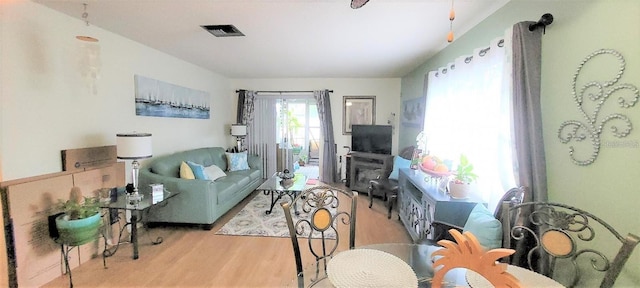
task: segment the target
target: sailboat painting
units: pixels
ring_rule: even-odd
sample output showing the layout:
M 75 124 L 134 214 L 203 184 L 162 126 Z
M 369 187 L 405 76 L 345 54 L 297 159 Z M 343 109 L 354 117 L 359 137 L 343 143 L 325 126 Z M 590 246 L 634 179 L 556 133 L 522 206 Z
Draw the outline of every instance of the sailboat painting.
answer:
M 180 86 L 149 78 L 138 75 L 134 75 L 135 87 L 135 99 L 136 115 L 141 116 L 184 118 L 210 119 L 210 100 L 209 93 Z

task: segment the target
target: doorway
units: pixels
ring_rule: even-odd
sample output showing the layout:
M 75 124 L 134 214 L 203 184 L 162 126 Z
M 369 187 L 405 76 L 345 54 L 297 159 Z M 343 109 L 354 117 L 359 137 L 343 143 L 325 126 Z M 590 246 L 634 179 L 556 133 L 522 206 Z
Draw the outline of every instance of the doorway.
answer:
M 319 179 L 319 167 L 320 163 L 319 158 L 321 132 L 316 101 L 312 98 L 287 98 L 278 100 L 276 107 L 278 123 L 277 131 L 279 148 L 290 149 L 292 156 L 294 171 L 305 175 L 309 179 Z

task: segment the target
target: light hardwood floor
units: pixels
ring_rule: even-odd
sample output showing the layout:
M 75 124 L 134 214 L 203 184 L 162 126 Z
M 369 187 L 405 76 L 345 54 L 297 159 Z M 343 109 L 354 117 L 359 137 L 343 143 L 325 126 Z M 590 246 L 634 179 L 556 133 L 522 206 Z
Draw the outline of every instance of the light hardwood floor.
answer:
M 295 264 L 290 238 L 235 236 L 216 235 L 215 232 L 237 213 L 257 192 L 254 192 L 215 223 L 211 232 L 191 227 L 164 227 L 141 231 L 140 240 L 140 258 L 136 260 L 131 259 L 132 251 L 130 245 L 121 246 L 117 254 L 107 259 L 107 269 L 103 268 L 102 257 L 96 257 L 72 271 L 74 287 L 280 287 L 293 282 L 295 274 Z M 380 199 L 374 199 L 374 206 L 369 210 L 367 193 L 359 193 L 356 222 L 356 246 L 383 243 L 411 243 L 411 239 L 399 220 L 395 209 L 391 219 L 387 219 L 384 205 Z M 63 274 L 43 287 L 69 287 L 69 278 Z M 152 245 L 148 235 L 161 236 L 165 239 L 161 245 Z M 347 249 L 347 239 L 341 241 L 340 250 Z M 273 209 L 282 209 L 277 206 Z

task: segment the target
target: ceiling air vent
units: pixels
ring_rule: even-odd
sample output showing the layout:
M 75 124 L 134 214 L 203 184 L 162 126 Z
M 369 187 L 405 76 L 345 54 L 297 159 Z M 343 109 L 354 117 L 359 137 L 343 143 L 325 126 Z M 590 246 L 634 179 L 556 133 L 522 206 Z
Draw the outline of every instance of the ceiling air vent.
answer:
M 210 33 L 217 37 L 226 37 L 245 36 L 243 33 L 238 30 L 235 26 L 231 25 L 202 25 L 201 27 Z

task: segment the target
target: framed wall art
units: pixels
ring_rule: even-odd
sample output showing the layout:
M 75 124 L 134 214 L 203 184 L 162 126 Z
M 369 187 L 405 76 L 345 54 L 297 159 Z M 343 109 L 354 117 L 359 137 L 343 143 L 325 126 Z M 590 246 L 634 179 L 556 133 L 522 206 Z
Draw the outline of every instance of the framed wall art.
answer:
M 136 115 L 143 116 L 186 118 L 210 119 L 210 98 L 208 92 L 188 88 L 153 79 L 145 77 L 139 75 L 135 75 L 135 101 Z
M 426 99 L 424 96 L 419 98 L 411 99 L 403 101 L 402 105 L 401 118 L 401 124 L 403 127 L 422 128 L 424 120 L 425 105 Z
M 375 124 L 375 96 L 343 96 L 343 135 L 351 135 L 351 125 L 371 125 Z

